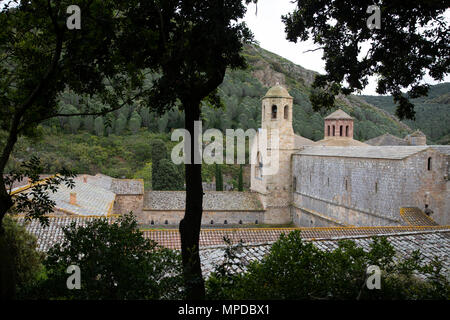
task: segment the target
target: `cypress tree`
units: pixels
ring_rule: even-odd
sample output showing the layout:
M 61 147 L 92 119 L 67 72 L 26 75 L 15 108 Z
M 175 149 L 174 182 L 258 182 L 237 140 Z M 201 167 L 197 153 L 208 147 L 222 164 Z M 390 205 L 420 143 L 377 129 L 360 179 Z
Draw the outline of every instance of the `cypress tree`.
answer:
M 215 165 L 215 173 L 216 187 L 216 191 L 223 191 L 223 178 L 221 169 L 220 165 L 216 164 Z
M 243 168 L 242 163 L 240 166 L 238 180 L 238 191 L 243 191 Z

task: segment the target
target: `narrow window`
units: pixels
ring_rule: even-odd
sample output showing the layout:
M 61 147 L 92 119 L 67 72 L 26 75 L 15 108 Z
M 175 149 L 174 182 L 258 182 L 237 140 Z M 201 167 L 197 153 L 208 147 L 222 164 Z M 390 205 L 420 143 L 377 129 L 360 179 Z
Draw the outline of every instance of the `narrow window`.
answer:
M 277 117 L 277 107 L 278 106 L 274 105 L 272 107 L 272 119 L 276 119 Z
M 293 191 L 295 192 L 297 189 L 297 179 L 294 175 L 293 182 Z
M 335 125 L 333 125 L 332 128 L 332 135 L 335 136 Z
M 330 127 L 328 124 L 327 131 L 327 136 L 330 136 Z
M 288 115 L 289 109 L 287 104 L 284 108 L 284 119 L 288 120 L 287 119 L 289 118 L 289 113 Z
M 429 172 L 432 168 L 432 158 L 430 157 L 429 156 L 428 161 L 427 168 Z
M 263 105 L 263 111 L 262 116 L 262 120 L 264 120 L 265 114 L 265 105 Z
M 263 164 L 261 160 L 261 156 L 259 151 L 257 154 L 257 163 L 255 167 L 255 177 L 257 178 L 261 178 L 262 176 L 262 170 Z
M 343 136 L 343 127 L 341 124 L 340 129 L 340 136 Z
M 242 224 L 242 220 L 239 220 L 239 224 Z
M 215 223 L 214 222 L 212 219 L 210 222 L 211 225 Z
M 327 179 L 327 186 L 329 186 L 329 176 Z
M 375 193 L 379 192 L 378 191 L 378 182 L 375 182 Z
M 345 190 L 348 191 L 348 183 L 346 178 L 345 181 Z
M 346 135 L 348 138 L 349 134 L 349 127 L 347 124 L 346 129 Z

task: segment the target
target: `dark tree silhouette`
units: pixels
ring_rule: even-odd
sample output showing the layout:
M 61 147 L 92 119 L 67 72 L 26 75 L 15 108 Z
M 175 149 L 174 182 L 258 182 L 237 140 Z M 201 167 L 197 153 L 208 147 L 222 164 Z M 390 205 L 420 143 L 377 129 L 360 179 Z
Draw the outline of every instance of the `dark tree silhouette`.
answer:
M 374 2 L 373 0 L 330 0 L 318 1 L 308 0 L 306 1 L 297 1 L 297 7 L 293 12 L 282 17 L 286 27 L 287 39 L 294 42 L 312 39 L 324 52 L 326 75 L 317 76 L 314 80 L 311 101 L 315 109 L 332 107 L 334 103 L 334 96 L 339 93 L 348 94 L 366 87 L 369 76 L 376 75 L 378 79 L 377 93 L 382 94 L 391 93 L 397 106 L 396 113 L 399 118 L 415 119 L 414 105 L 408 100 L 427 94 L 429 86 L 421 82 L 427 72 L 433 79 L 442 81 L 444 77 L 449 71 L 450 60 L 449 29 L 443 14 L 448 7 L 448 2 L 441 0 L 413 0 L 409 1 L 395 0 L 382 0 Z M 376 4 L 380 10 L 381 24 L 379 29 L 368 28 L 368 19 L 375 11 L 368 11 L 368 7 Z M 410 89 L 408 95 L 402 94 L 401 89 Z

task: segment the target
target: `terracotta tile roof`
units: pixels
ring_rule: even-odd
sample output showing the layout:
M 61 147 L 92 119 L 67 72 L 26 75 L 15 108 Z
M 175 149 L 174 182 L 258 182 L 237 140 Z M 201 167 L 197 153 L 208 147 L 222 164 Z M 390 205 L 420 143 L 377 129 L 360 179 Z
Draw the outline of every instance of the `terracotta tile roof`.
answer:
M 400 208 L 400 215 L 405 222 L 409 225 L 414 226 L 437 226 L 438 224 L 430 217 L 426 215 L 423 211 L 418 208 L 414 207 L 409 207 L 407 208 Z
M 282 233 L 286 234 L 294 230 L 300 230 L 303 238 L 312 240 L 323 239 L 335 239 L 364 236 L 405 234 L 412 233 L 418 233 L 439 230 L 450 230 L 450 226 L 386 226 L 384 227 L 328 227 L 324 228 L 320 227 L 312 228 L 247 228 L 225 229 L 202 229 L 200 235 L 200 247 L 207 247 L 221 245 L 225 245 L 224 237 L 228 238 L 234 243 L 241 241 L 247 244 L 270 243 L 276 241 Z M 181 249 L 181 242 L 178 229 L 147 229 L 142 232 L 144 232 L 144 236 L 155 241 L 162 246 L 173 249 Z
M 63 231 L 63 227 L 69 227 L 73 222 L 77 226 L 85 226 L 87 222 L 92 221 L 100 217 L 85 217 L 81 216 L 67 217 L 61 217 L 53 216 L 49 218 L 49 223 L 48 227 L 41 225 L 39 221 L 35 220 L 27 221 L 22 217 L 17 218 L 18 223 L 25 225 L 27 231 L 33 235 L 37 238 L 37 250 L 45 252 L 49 250 L 55 243 L 61 242 L 64 236 Z M 104 218 L 110 223 L 112 222 L 117 218 L 113 217 L 108 218 Z
M 232 210 L 239 211 L 262 211 L 263 209 L 262 205 L 258 197 L 255 193 L 249 192 L 225 191 L 205 191 L 203 199 L 203 211 L 210 211 Z M 150 191 L 145 193 L 144 200 L 144 210 L 185 210 L 185 199 L 186 195 L 185 191 Z
M 371 242 L 371 236 L 386 236 L 399 254 L 404 255 L 410 254 L 414 250 L 420 249 L 426 261 L 439 257 L 444 260 L 444 266 L 448 271 L 450 267 L 450 226 L 402 226 L 398 227 L 344 227 L 322 228 L 286 228 L 248 229 L 244 228 L 238 229 L 202 229 L 200 236 L 200 252 L 203 273 L 206 277 L 213 271 L 216 264 L 222 261 L 226 244 L 223 239 L 224 236 L 228 237 L 234 245 L 242 239 L 243 245 L 238 257 L 245 267 L 250 261 L 262 259 L 269 251 L 272 243 L 278 239 L 281 233 L 288 233 L 294 230 L 300 230 L 304 241 L 313 241 L 318 248 L 324 250 L 331 250 L 337 247 L 337 241 L 343 239 L 352 239 L 360 246 L 367 250 Z M 74 223 L 78 226 L 84 226 L 88 222 L 102 217 L 54 217 L 49 217 L 49 227 L 44 227 L 37 220 L 25 221 L 23 217 L 18 217 L 18 222 L 25 225 L 27 231 L 36 236 L 39 250 L 44 252 L 63 239 L 63 227 L 67 227 Z M 144 236 L 155 241 L 161 245 L 173 249 L 180 249 L 180 239 L 178 229 L 152 230 L 143 230 Z M 104 218 L 111 224 L 116 217 Z M 237 272 L 242 271 L 236 268 Z
M 399 234 L 386 234 L 387 239 L 394 248 L 396 252 L 396 257 L 408 257 L 414 250 L 419 250 L 424 259 L 423 263 L 428 263 L 436 257 L 440 259 L 443 263 L 443 267 L 442 274 L 448 277 L 450 268 L 450 229 L 441 230 L 425 231 L 413 233 Z M 258 245 L 249 244 L 241 246 L 238 246 L 236 262 L 241 264 L 237 264 L 232 267 L 234 272 L 240 272 L 245 271 L 249 263 L 253 261 L 261 261 L 265 255 L 269 253 L 272 244 L 262 244 Z M 200 250 L 200 254 L 203 274 L 207 278 L 217 265 L 223 262 L 225 250 L 225 246 L 218 246 L 211 248 L 205 248 Z M 315 246 L 321 250 L 332 251 L 338 247 L 338 241 L 344 238 L 335 239 L 319 240 L 313 240 L 309 239 L 305 241 L 312 241 Z M 357 246 L 361 247 L 366 251 L 370 250 L 370 245 L 373 241 L 369 236 L 361 236 L 359 237 L 343 237 L 346 239 L 351 239 L 355 242 Z M 427 275 L 417 275 L 423 278 Z

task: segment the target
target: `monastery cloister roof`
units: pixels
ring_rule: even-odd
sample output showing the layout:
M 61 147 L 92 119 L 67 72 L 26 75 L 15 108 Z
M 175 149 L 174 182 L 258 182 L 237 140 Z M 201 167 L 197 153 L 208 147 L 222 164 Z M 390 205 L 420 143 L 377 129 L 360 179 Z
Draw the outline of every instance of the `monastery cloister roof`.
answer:
M 252 261 L 262 259 L 269 251 L 273 242 L 277 241 L 282 233 L 286 234 L 295 230 L 299 230 L 303 239 L 307 241 L 311 241 L 321 250 L 334 250 L 337 246 L 337 241 L 345 239 L 354 240 L 356 244 L 364 249 L 368 250 L 373 237 L 385 236 L 395 249 L 398 256 L 406 256 L 419 249 L 426 261 L 431 261 L 435 256 L 443 261 L 444 271 L 447 275 L 450 268 L 450 226 L 405 226 L 389 227 L 333 227 L 311 228 L 246 228 L 224 229 L 202 229 L 200 235 L 200 253 L 203 273 L 207 277 L 217 264 L 223 260 L 226 244 L 223 237 L 230 239 L 232 244 L 243 242 L 238 254 L 238 258 L 242 264 L 243 270 Z M 46 252 L 51 246 L 63 240 L 63 227 L 69 227 L 73 221 L 76 226 L 85 226 L 88 222 L 99 217 L 55 217 L 49 217 L 49 226 L 45 227 L 35 220 L 27 223 L 23 217 L 18 218 L 19 223 L 24 224 L 27 230 L 37 237 L 38 250 Z M 165 247 L 173 249 L 180 249 L 180 237 L 178 229 L 150 229 L 142 231 L 145 237 L 152 240 Z M 105 218 L 111 224 L 116 218 L 116 216 Z M 236 271 L 242 271 L 236 266 Z

